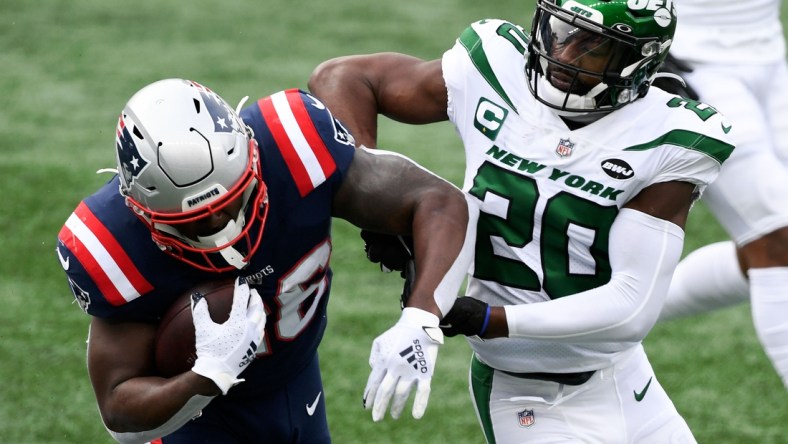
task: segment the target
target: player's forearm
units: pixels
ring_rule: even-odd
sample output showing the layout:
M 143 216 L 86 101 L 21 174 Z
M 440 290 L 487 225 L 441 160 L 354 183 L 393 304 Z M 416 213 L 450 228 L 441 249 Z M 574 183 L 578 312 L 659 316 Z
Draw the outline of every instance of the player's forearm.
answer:
M 458 198 L 454 198 L 450 202 L 433 207 L 424 203 L 414 216 L 414 243 L 416 262 L 416 280 L 411 298 L 408 302 L 408 306 L 421 308 L 431 312 L 441 318 L 448 312 L 457 296 L 472 260 L 478 214 L 478 207 L 463 194 Z
M 109 398 L 99 402 L 102 418 L 106 427 L 113 432 L 137 432 L 155 430 L 178 416 L 185 418 L 181 425 L 199 413 L 199 409 L 203 408 L 209 402 L 195 404 L 193 411 L 185 411 L 184 407 L 195 397 L 209 400 L 221 393 L 218 387 L 209 379 L 190 371 L 169 379 L 154 377 L 135 378 L 118 385 L 112 392 Z
M 123 444 L 128 444 L 147 443 L 170 434 L 182 427 L 188 421 L 200 415 L 202 409 L 206 407 L 214 397 L 196 395 L 188 400 L 184 406 L 162 425 L 154 428 L 132 432 L 117 432 L 107 427 L 107 430 L 114 439 Z

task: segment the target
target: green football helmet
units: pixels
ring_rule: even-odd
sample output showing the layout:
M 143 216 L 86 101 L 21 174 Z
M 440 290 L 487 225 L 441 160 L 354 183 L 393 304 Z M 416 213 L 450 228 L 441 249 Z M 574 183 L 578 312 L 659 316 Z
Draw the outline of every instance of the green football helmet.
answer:
M 676 26 L 676 14 L 673 0 L 537 0 L 527 57 L 526 74 L 530 90 L 540 102 L 556 110 L 560 116 L 573 116 L 612 111 L 645 96 L 671 45 Z

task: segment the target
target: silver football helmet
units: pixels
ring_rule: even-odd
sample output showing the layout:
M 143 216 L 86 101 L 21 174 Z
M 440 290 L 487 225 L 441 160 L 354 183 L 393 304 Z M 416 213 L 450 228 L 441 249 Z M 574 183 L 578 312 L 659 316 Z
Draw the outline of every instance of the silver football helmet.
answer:
M 126 203 L 151 231 L 153 239 L 163 251 L 198 268 L 209 271 L 221 272 L 244 268 L 259 245 L 267 213 L 267 190 L 261 176 L 258 149 L 250 130 L 231 107 L 213 91 L 195 82 L 181 79 L 166 79 L 148 85 L 131 97 L 120 115 L 116 135 L 116 151 L 121 194 L 126 197 Z M 229 208 L 240 208 L 223 228 L 212 234 L 187 237 L 183 230 L 187 225 L 226 212 Z

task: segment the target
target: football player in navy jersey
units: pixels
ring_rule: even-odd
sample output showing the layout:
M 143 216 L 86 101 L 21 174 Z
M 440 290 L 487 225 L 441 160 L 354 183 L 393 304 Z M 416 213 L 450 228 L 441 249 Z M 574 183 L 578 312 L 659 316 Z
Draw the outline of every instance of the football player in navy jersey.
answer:
M 186 442 L 330 442 L 316 350 L 326 327 L 326 309 L 332 277 L 330 266 L 332 217 L 340 217 L 364 229 L 413 236 L 419 260 L 412 294 L 397 324 L 375 339 L 371 356 L 370 392 L 392 402 L 392 412 L 398 416 L 414 390 L 413 416 L 419 418 L 425 411 L 438 348 L 444 339 L 437 322 L 452 306 L 470 260 L 477 214 L 458 189 L 404 157 L 387 151 L 355 148 L 354 139 L 321 102 L 299 89 L 280 91 L 237 111 L 209 89 L 193 81 L 169 78 L 144 87 L 129 100 L 119 118 L 116 137 L 117 175 L 78 205 L 58 234 L 57 253 L 78 303 L 91 318 L 88 342 L 88 370 L 102 418 L 110 434 L 119 442 L 144 442 L 162 437 L 163 443 Z M 157 322 L 175 298 L 200 282 L 236 277 L 231 316 L 223 325 L 211 321 L 204 298 L 192 297 L 197 359 L 192 370 L 170 378 L 157 376 L 153 353 Z M 425 353 L 415 366 L 399 353 L 419 344 Z

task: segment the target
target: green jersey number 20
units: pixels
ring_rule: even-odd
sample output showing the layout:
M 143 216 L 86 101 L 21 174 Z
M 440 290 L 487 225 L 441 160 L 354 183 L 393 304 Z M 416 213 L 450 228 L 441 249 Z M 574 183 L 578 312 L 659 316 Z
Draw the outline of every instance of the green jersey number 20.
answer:
M 494 214 L 482 211 L 478 224 L 474 277 L 495 282 L 505 286 L 532 291 L 543 290 L 537 272 L 515 256 L 509 257 L 496 253 L 494 244 L 503 242 L 513 249 L 523 248 L 534 239 L 535 226 L 541 227 L 539 251 L 544 290 L 553 299 L 597 287 L 609 282 L 611 271 L 608 255 L 608 240 L 610 228 L 618 212 L 618 208 L 614 206 L 603 206 L 569 193 L 560 192 L 548 199 L 540 220 L 536 220 L 537 215 L 536 208 L 540 194 L 536 180 L 499 167 L 490 163 L 484 163 L 478 170 L 470 194 L 490 204 L 496 199 L 496 207 L 505 209 Z M 592 261 L 589 265 L 593 272 L 573 272 L 572 259 Z M 584 251 L 580 257 L 570 257 L 571 247 Z M 573 233 L 586 233 L 579 239 L 570 239 Z

